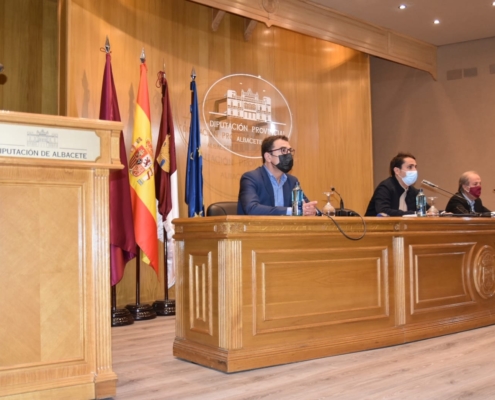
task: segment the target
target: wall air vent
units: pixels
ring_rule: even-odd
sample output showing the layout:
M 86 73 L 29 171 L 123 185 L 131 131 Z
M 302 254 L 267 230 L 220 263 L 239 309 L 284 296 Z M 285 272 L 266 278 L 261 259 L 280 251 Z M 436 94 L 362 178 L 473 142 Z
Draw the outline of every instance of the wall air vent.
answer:
M 451 70 L 447 71 L 446 76 L 447 74 L 447 80 L 451 80 L 462 79 L 462 71 L 461 69 L 457 69 L 455 70 Z
M 463 70 L 463 74 L 465 78 L 471 77 L 475 77 L 478 76 L 478 72 L 476 67 L 472 67 L 474 68 L 467 68 Z

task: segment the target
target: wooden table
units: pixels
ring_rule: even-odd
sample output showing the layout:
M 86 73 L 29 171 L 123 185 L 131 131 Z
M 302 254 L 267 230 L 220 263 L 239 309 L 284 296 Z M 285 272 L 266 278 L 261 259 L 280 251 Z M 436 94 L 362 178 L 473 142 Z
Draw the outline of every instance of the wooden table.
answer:
M 489 325 L 495 323 L 495 220 L 487 218 L 365 218 L 367 232 L 363 240 L 348 240 L 339 232 L 333 221 L 325 217 L 269 217 L 225 216 L 175 220 L 177 265 L 176 295 L 177 299 L 176 336 L 173 353 L 177 357 L 226 372 L 232 372 L 393 345 Z M 334 218 L 350 236 L 358 237 L 364 229 L 360 218 Z

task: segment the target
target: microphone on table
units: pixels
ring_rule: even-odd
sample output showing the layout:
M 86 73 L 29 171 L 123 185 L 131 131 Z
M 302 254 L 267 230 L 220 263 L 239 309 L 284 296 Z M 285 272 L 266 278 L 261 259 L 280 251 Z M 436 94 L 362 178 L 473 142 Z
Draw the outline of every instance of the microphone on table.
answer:
M 339 197 L 340 201 L 340 208 L 335 211 L 335 215 L 338 216 L 354 216 L 358 215 L 357 213 L 351 210 L 349 210 L 345 209 L 343 199 L 339 192 L 338 193 L 335 189 L 335 187 L 331 187 L 331 191 L 336 193 Z
M 340 209 L 343 210 L 344 210 L 344 202 L 342 198 L 342 197 L 339 192 L 336 191 L 335 187 L 331 187 L 331 191 L 336 193 L 339 197 L 340 201 Z
M 447 193 L 453 196 L 455 196 L 465 201 L 467 200 L 464 197 L 446 190 L 431 182 L 423 179 L 421 184 L 424 184 L 433 188 L 438 189 Z M 486 216 L 481 213 L 472 212 L 466 209 L 463 205 L 459 204 L 456 206 L 456 210 L 460 212 L 462 214 L 468 214 L 476 216 Z

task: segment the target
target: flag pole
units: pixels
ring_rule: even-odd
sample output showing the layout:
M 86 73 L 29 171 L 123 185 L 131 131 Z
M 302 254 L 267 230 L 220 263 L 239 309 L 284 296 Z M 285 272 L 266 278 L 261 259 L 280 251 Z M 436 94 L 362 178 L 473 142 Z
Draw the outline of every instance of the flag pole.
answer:
M 136 267 L 136 300 L 135 304 L 128 304 L 126 307 L 131 313 L 136 321 L 143 320 L 147 320 L 156 318 L 156 313 L 151 305 L 147 304 L 140 304 L 140 281 L 141 259 L 141 245 L 138 244 L 137 248 Z M 140 57 L 141 64 L 145 64 L 146 59 L 145 52 L 143 47 Z M 141 87 L 138 91 L 138 97 L 139 99 L 139 94 Z M 155 231 L 156 229 L 156 220 L 155 222 Z M 148 255 L 143 251 L 146 256 Z M 146 93 L 146 97 L 148 96 Z M 152 171 L 151 174 L 152 177 Z
M 167 233 L 165 225 L 163 229 L 164 239 L 164 300 L 157 300 L 153 303 L 153 307 L 156 312 L 157 316 L 171 316 L 175 315 L 175 299 L 169 299 L 168 280 L 168 238 Z
M 106 70 L 111 65 L 105 65 L 104 78 L 102 93 L 102 101 L 100 107 L 100 119 L 111 119 L 120 120 L 119 113 L 108 113 L 109 106 L 118 108 L 118 105 L 114 101 L 116 102 L 116 98 L 111 98 L 110 102 L 108 102 L 108 90 L 114 88 L 107 85 L 110 81 L 113 85 L 113 79 L 111 75 L 111 69 Z M 135 322 L 130 312 L 124 308 L 118 310 L 117 305 L 116 283 L 111 286 L 111 327 L 131 325 Z M 110 58 L 111 48 L 108 36 L 106 36 L 105 45 L 100 50 L 106 53 L 106 63 L 110 64 L 111 60 Z M 116 184 L 112 179 L 116 177 L 112 174 L 119 174 L 120 172 L 111 172 L 110 181 L 110 187 Z M 112 262 L 119 262 L 112 259 L 114 255 L 111 248 L 111 275 L 115 272 L 112 269 Z M 112 206 L 112 199 L 110 199 L 110 209 Z M 112 241 L 112 235 L 111 238 L 111 246 L 115 244 Z M 113 216 L 111 213 L 111 220 Z M 112 228 L 112 223 L 110 225 Z
M 164 202 L 167 203 L 167 197 L 171 198 L 170 175 L 174 173 L 176 169 L 175 156 L 171 158 L 171 152 L 175 153 L 175 140 L 165 138 L 167 134 L 174 135 L 168 95 L 168 86 L 166 80 L 166 70 L 164 61 L 163 66 L 163 70 L 158 73 L 157 87 L 160 87 L 162 91 L 162 121 L 160 125 L 160 131 L 157 146 L 155 162 L 155 168 L 156 174 L 155 178 L 156 190 L 156 195 L 159 202 L 158 208 L 161 215 L 162 213 L 164 245 L 164 300 L 157 300 L 152 304 L 158 316 L 168 316 L 175 315 L 175 300 L 169 299 L 168 280 L 168 234 L 165 225 L 165 221 L 170 211 L 165 204 L 165 209 L 163 209 Z M 167 188 L 162 187 L 162 177 L 164 172 L 168 172 L 168 180 L 169 184 Z M 162 159 L 162 148 L 166 141 L 168 141 L 168 154 L 164 154 L 165 160 Z M 164 163 L 167 167 L 163 172 L 161 168 Z M 163 192 L 167 192 L 165 200 L 162 196 Z M 161 162 L 157 162 L 160 158 Z
M 129 304 L 125 307 L 130 311 L 135 321 L 154 319 L 157 315 L 152 306 L 148 304 L 140 304 L 140 276 L 141 252 L 139 247 L 137 248 L 136 267 L 136 304 Z
M 197 99 L 196 78 L 196 72 L 194 67 L 191 72 L 191 81 L 190 85 L 191 95 L 191 121 L 189 134 L 188 155 L 186 169 L 186 180 L 185 201 L 188 205 L 188 217 L 204 217 L 203 188 L 201 142 L 198 103 Z

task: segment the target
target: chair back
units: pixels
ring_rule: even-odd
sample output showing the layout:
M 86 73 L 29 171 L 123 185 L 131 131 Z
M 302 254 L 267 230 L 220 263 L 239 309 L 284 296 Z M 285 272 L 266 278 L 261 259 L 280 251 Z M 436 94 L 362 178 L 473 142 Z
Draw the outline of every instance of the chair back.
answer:
M 218 202 L 210 204 L 208 208 L 207 209 L 206 216 L 214 216 L 233 215 L 237 215 L 237 202 L 233 202 L 227 201 L 225 202 Z

